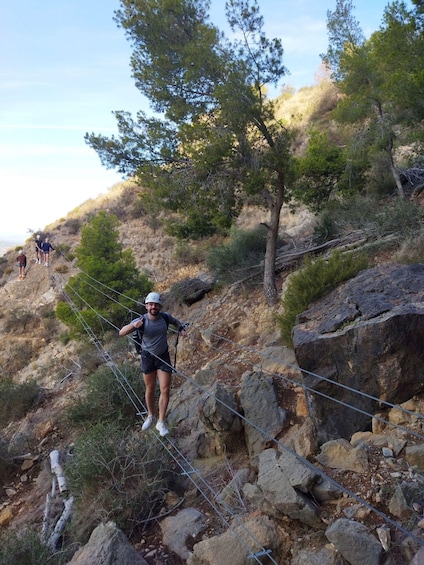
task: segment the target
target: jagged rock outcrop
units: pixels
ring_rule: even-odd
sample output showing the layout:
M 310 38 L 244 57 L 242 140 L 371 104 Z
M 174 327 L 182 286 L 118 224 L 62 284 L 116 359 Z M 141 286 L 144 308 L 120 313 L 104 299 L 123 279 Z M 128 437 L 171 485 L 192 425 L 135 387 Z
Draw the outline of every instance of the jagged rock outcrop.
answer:
M 240 391 L 240 403 L 245 417 L 251 424 L 245 427 L 245 439 L 250 458 L 252 458 L 261 453 L 270 442 L 273 439 L 281 432 L 288 419 L 287 413 L 278 405 L 278 401 L 274 387 L 271 378 L 256 372 L 247 372 L 242 376 Z M 268 435 L 264 435 L 264 430 Z
M 296 358 L 302 373 L 311 417 L 314 422 L 320 443 L 341 437 L 348 439 L 357 431 L 371 429 L 372 416 L 380 407 L 377 398 L 390 403 L 402 403 L 424 389 L 424 366 L 422 362 L 424 351 L 424 264 L 403 265 L 389 264 L 366 270 L 312 305 L 308 310 L 299 315 L 293 333 L 293 339 Z M 346 404 L 353 408 L 346 417 Z
M 248 565 L 252 564 L 254 554 L 263 552 L 262 547 L 266 547 L 273 559 L 278 562 L 284 562 L 284 557 L 288 552 L 288 547 L 284 547 L 281 535 L 274 521 L 267 516 L 261 515 L 249 516 L 245 519 L 234 524 L 232 531 L 228 530 L 222 534 L 202 541 L 194 546 L 192 554 L 187 561 L 187 565 Z
M 369 531 L 367 527 L 360 523 L 353 520 L 343 519 L 338 519 L 326 529 L 326 536 L 340 552 L 350 565 L 380 565 L 380 557 L 383 551 L 382 545 Z
M 207 279 L 203 279 L 199 277 L 189 279 L 185 279 L 175 284 L 172 289 L 172 293 L 180 302 L 190 306 L 199 301 L 209 292 L 214 289 L 214 281 L 209 278 Z
M 163 536 L 163 543 L 172 551 L 182 559 L 187 560 L 191 554 L 186 544 L 187 540 L 194 537 L 204 530 L 206 526 L 206 520 L 204 515 L 196 509 L 192 508 L 186 508 L 179 512 L 174 516 L 167 517 L 160 523 Z
M 308 496 L 319 475 L 300 461 L 293 455 L 287 452 L 282 453 L 275 449 L 270 448 L 263 451 L 259 457 L 259 469 L 256 484 L 246 484 L 244 488 L 244 494 L 252 503 L 266 514 L 277 517 L 288 516 L 293 519 L 315 528 L 321 528 L 322 524 L 312 497 Z
M 109 565 L 148 565 L 148 562 L 138 554 L 136 550 L 132 547 L 125 535 L 116 526 L 112 521 L 105 524 L 99 524 L 93 531 L 87 544 L 77 551 L 67 565 L 92 565 L 96 564 Z

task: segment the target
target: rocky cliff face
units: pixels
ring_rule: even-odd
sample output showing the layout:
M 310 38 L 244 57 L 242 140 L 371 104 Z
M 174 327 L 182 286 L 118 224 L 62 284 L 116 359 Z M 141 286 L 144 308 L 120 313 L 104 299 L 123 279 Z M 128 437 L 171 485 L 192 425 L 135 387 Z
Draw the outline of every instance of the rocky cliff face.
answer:
M 424 348 L 424 264 L 403 265 L 387 264 L 363 272 L 353 279 L 337 288 L 300 315 L 294 331 L 294 343 L 296 359 L 303 370 L 303 381 L 306 387 L 310 413 L 315 423 L 320 443 L 340 437 L 348 439 L 357 431 L 370 430 L 372 417 L 378 410 L 382 400 L 390 404 L 400 404 L 422 392 L 424 387 L 424 369 L 422 364 Z M 346 417 L 346 405 L 355 407 Z

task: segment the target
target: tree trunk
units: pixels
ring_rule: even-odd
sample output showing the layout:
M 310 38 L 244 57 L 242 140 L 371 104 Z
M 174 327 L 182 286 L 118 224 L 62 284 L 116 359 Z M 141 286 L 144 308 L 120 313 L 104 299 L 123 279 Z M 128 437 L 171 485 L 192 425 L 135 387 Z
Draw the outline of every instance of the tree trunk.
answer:
M 393 158 L 393 140 L 394 139 L 390 138 L 387 151 L 388 155 L 389 164 L 391 172 L 396 184 L 399 194 L 402 199 L 405 199 L 405 195 L 399 173 L 396 169 Z
M 280 217 L 284 194 L 284 184 L 282 175 L 280 175 L 278 191 L 275 198 L 269 200 L 270 218 L 270 224 L 268 227 L 266 242 L 266 248 L 264 262 L 264 269 L 263 288 L 266 301 L 269 306 L 273 306 L 277 303 L 278 295 L 276 285 L 275 263 L 276 259 L 278 234 L 280 221 Z

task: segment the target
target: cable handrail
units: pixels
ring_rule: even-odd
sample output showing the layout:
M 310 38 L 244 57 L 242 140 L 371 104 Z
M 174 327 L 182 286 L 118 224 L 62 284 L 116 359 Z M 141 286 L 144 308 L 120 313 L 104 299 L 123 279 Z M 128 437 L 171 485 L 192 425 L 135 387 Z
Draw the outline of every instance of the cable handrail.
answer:
M 181 371 L 176 369 L 169 365 L 171 370 L 173 370 L 187 381 L 215 399 L 216 401 L 224 406 L 247 424 L 253 427 L 263 435 L 282 449 L 288 452 L 297 459 L 315 472 L 322 476 L 331 483 L 356 500 L 380 517 L 389 524 L 399 530 L 406 535 L 413 538 L 419 545 L 424 545 L 424 542 L 408 531 L 384 513 L 373 506 L 365 500 L 336 481 L 320 469 L 288 447 L 251 421 L 220 399 L 216 397 L 207 389 Z M 213 334 L 218 337 L 238 346 L 241 346 L 217 334 Z M 100 342 L 94 337 L 94 343 L 102 347 Z M 117 328 L 101 315 L 99 315 L 105 321 L 111 324 L 116 330 Z M 349 408 L 355 408 L 347 403 L 341 404 Z M 400 427 L 401 430 L 411 434 L 411 431 Z M 96 312 L 85 300 L 84 302 L 95 312 Z M 289 364 L 287 364 L 297 370 L 302 370 Z M 416 413 L 406 411 L 417 417 Z M 109 358 L 109 362 L 112 366 L 114 363 Z M 390 423 L 381 418 L 382 422 Z M 274 376 L 282 377 L 279 373 Z M 396 408 L 401 408 L 397 405 L 392 406 Z M 297 386 L 300 384 L 292 380 Z M 365 412 L 365 414 L 374 417 L 374 416 Z M 330 400 L 336 400 L 329 396 Z M 94 332 L 88 330 L 89 334 Z M 351 389 L 355 392 L 361 392 Z M 168 365 L 163 359 L 162 361 Z

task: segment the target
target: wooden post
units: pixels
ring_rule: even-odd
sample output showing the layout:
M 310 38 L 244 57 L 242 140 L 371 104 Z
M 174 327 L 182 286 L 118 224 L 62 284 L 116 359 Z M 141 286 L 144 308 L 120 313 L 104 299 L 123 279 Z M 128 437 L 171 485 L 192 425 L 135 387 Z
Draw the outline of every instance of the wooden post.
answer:
M 63 474 L 63 470 L 59 462 L 59 450 L 53 450 L 50 454 L 51 470 L 56 476 L 58 486 L 60 493 L 68 491 L 65 478 Z

